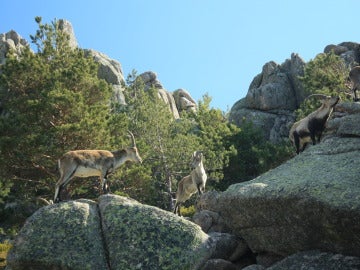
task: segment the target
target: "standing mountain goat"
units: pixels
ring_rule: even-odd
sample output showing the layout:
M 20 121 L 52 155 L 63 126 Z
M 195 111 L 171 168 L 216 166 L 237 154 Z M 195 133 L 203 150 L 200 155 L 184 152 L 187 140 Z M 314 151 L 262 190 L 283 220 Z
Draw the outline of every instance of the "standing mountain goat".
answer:
M 359 90 L 360 90 L 360 66 L 356 66 L 352 68 L 349 73 L 349 79 L 352 85 L 351 89 L 354 93 L 354 101 L 359 101 L 359 98 L 357 98 L 356 91 Z
M 315 136 L 317 137 L 317 141 L 320 142 L 321 135 L 325 128 L 325 125 L 332 112 L 334 107 L 340 99 L 339 97 L 332 97 L 318 94 L 314 94 L 307 97 L 307 98 L 314 97 L 318 97 L 322 98 L 322 105 L 315 111 L 309 114 L 309 115 L 295 123 L 293 125 L 290 130 L 289 134 L 289 138 L 296 147 L 296 153 L 298 154 L 305 149 L 307 143 L 311 141 L 315 146 L 316 142 Z
M 191 196 L 197 192 L 200 196 L 205 190 L 205 188 L 207 177 L 205 170 L 203 166 L 203 155 L 201 151 L 197 151 L 193 153 L 192 158 L 191 166 L 193 169 L 189 175 L 184 177 L 178 184 L 178 188 L 176 194 L 176 202 L 174 210 L 174 213 L 180 215 L 180 204 L 188 200 Z
M 129 132 L 132 142 L 132 146 L 128 148 L 114 151 L 100 150 L 82 150 L 70 151 L 64 154 L 58 161 L 58 165 L 60 173 L 60 178 L 56 185 L 54 200 L 55 203 L 60 201 L 60 194 L 62 189 L 75 177 L 82 177 L 99 176 L 104 194 L 108 192 L 107 176 L 115 171 L 120 166 L 127 161 L 142 163 L 142 160 L 138 152 L 133 134 Z

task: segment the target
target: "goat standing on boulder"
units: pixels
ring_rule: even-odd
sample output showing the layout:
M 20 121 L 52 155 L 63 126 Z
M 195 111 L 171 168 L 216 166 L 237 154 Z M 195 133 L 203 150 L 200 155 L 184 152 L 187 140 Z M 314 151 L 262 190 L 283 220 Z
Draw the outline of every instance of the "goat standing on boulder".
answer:
M 192 156 L 191 166 L 193 169 L 189 175 L 184 177 L 178 184 L 178 188 L 176 194 L 176 202 L 174 210 L 174 213 L 180 215 L 180 204 L 188 200 L 191 196 L 197 192 L 200 196 L 205 190 L 205 188 L 207 177 L 205 170 L 203 166 L 203 153 L 200 151 L 195 151 Z
M 330 116 L 332 112 L 334 107 L 340 99 L 340 97 L 332 97 L 324 95 L 318 94 L 314 94 L 307 97 L 307 98 L 314 97 L 318 97 L 322 98 L 322 105 L 318 109 L 299 121 L 293 124 L 290 130 L 289 134 L 289 138 L 296 147 L 296 153 L 298 154 L 305 149 L 307 143 L 311 141 L 315 146 L 316 142 L 316 136 L 317 138 L 317 142 L 320 142 L 321 135 L 325 128 L 326 123 Z
M 58 163 L 60 174 L 60 178 L 56 184 L 54 200 L 55 203 L 60 201 L 60 194 L 62 189 L 75 177 L 82 177 L 99 176 L 104 194 L 109 191 L 107 183 L 107 176 L 112 173 L 121 165 L 127 161 L 142 163 L 142 160 L 138 152 L 133 134 L 129 132 L 132 142 L 132 146 L 128 148 L 116 151 L 98 150 L 82 150 L 70 151 L 66 153 L 59 159 Z
M 359 90 L 360 90 L 360 66 L 356 66 L 352 68 L 349 73 L 349 79 L 352 85 L 351 90 L 352 90 L 354 94 L 354 98 L 353 98 L 355 102 L 359 101 L 359 98 L 357 98 L 356 91 Z

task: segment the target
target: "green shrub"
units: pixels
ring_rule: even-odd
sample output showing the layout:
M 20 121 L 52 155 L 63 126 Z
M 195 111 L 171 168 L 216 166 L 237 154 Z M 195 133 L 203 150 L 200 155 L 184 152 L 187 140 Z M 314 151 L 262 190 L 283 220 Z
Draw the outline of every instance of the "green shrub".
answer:
M 182 206 L 181 205 L 180 211 L 182 216 L 188 217 L 192 217 L 195 213 L 196 209 L 195 211 L 195 207 L 196 206 L 192 205 L 188 207 Z

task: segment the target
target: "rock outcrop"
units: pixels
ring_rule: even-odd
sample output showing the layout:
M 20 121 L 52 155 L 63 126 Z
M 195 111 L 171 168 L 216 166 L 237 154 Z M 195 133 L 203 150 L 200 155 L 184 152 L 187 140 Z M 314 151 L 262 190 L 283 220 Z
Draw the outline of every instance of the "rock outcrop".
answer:
M 168 105 L 170 110 L 176 120 L 180 117 L 179 113 L 182 111 L 189 111 L 196 112 L 196 106 L 197 108 L 196 102 L 186 90 L 182 89 L 177 90 L 172 93 L 166 90 L 158 79 L 157 74 L 151 71 L 143 73 L 139 75 L 143 81 L 145 85 L 145 89 L 153 88 L 157 89 L 159 98 L 166 104 Z
M 251 121 L 257 127 L 261 128 L 264 132 L 264 136 L 272 142 L 276 143 L 287 137 L 292 124 L 295 120 L 294 112 L 305 98 L 302 83 L 299 78 L 304 74 L 305 63 L 298 54 L 292 54 L 290 59 L 287 59 L 283 64 L 279 65 L 272 61 L 267 63 L 263 67 L 262 72 L 255 77 L 250 85 L 246 97 L 236 102 L 231 109 L 229 116 L 230 121 L 241 127 L 244 120 Z M 344 42 L 337 45 L 329 45 L 325 47 L 324 53 L 328 53 L 332 51 L 343 59 L 346 66 L 352 67 L 360 63 L 360 44 L 352 42 Z
M 343 59 L 345 63 L 348 67 L 352 67 L 359 64 L 360 62 L 360 44 L 355 42 L 344 42 L 337 45 L 332 44 L 328 45 L 324 48 L 324 53 L 329 53 L 332 51 Z
M 78 43 L 73 29 L 72 24 L 68 21 L 63 19 L 59 19 L 58 22 L 59 29 L 68 35 L 69 39 L 69 46 L 74 49 L 78 47 Z
M 22 269 L 108 269 L 108 264 L 101 234 L 101 221 L 96 203 L 86 200 L 80 200 L 78 201 L 68 202 L 44 207 L 37 211 L 29 218 L 16 239 L 13 248 L 8 255 L 7 260 L 7 269 Z
M 196 108 L 197 108 L 196 102 L 191 96 L 185 89 L 179 89 L 175 91 L 174 90 L 173 94 L 175 101 L 176 104 L 179 111 L 189 111 L 196 112 Z
M 9 50 L 13 50 L 15 53 L 19 54 L 23 48 L 29 45 L 28 42 L 17 33 L 12 30 L 6 33 L 0 34 L 0 65 L 4 64 L 6 60 L 7 55 L 9 51 Z
M 232 185 L 225 192 L 208 192 L 203 195 L 197 205 L 199 211 L 196 215 L 195 222 L 200 221 L 200 225 L 207 231 L 217 231 L 228 232 L 243 238 L 253 253 L 266 258 L 268 256 L 279 259 L 301 251 L 310 250 L 320 250 L 348 256 L 360 257 L 360 190 L 359 179 L 360 157 L 360 103 L 349 102 L 338 104 L 335 108 L 334 118 L 329 121 L 327 131 L 321 143 L 310 147 L 302 153 L 289 161 L 251 181 Z M 279 267 L 270 269 L 292 269 Z M 355 268 L 334 268 L 338 269 L 357 269 Z
M 91 49 L 89 50 L 85 50 L 86 54 L 92 56 L 95 62 L 99 63 L 98 73 L 98 77 L 104 80 L 112 86 L 113 90 L 113 102 L 124 105 L 126 105 L 125 97 L 123 92 L 124 90 L 123 83 L 124 85 L 124 79 L 121 64 L 117 61 L 100 52 Z
M 170 212 L 165 211 L 158 208 L 141 204 L 134 200 L 114 195 L 104 195 L 99 198 L 98 203 L 88 200 L 81 200 L 65 202 L 44 207 L 37 211 L 28 219 L 15 240 L 14 245 L 7 257 L 7 266 L 9 270 L 28 269 L 119 269 L 201 269 L 210 260 L 236 258 L 237 245 L 243 245 L 236 236 L 223 233 L 206 234 L 195 224 Z
M 261 128 L 264 132 L 264 136 L 272 142 L 278 142 L 287 137 L 291 124 L 295 119 L 294 111 L 299 105 L 304 98 L 304 92 L 301 84 L 299 80 L 299 76 L 303 75 L 305 63 L 297 54 L 292 54 L 290 59 L 286 60 L 283 64 L 279 65 L 274 62 L 269 62 L 264 65 L 261 73 L 256 76 L 250 85 L 246 97 L 234 104 L 229 115 L 229 120 L 241 127 L 244 120 L 251 121 L 257 127 Z

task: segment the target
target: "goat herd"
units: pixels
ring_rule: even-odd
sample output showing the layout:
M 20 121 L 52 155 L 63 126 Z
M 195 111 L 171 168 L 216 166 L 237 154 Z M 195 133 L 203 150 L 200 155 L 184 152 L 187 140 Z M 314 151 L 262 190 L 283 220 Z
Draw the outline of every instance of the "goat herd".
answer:
M 80 177 L 99 176 L 102 188 L 104 193 L 109 193 L 109 188 L 107 182 L 108 175 L 112 173 L 121 165 L 127 161 L 142 163 L 142 159 L 139 154 L 133 134 L 129 131 L 129 135 L 132 141 L 132 146 L 121 150 L 112 151 L 100 150 L 82 150 L 70 151 L 64 154 L 58 161 L 58 165 L 60 173 L 60 178 L 56 184 L 54 200 L 55 203 L 59 202 L 61 190 L 75 177 Z M 318 94 L 314 94 L 307 97 L 306 99 L 313 97 L 320 98 L 322 103 L 319 108 L 291 126 L 289 134 L 289 138 L 295 147 L 297 155 L 304 150 L 309 141 L 314 145 L 319 142 L 328 120 L 335 106 L 340 100 L 339 96 L 334 97 Z M 192 170 L 189 175 L 180 180 L 178 184 L 174 213 L 180 215 L 180 205 L 189 199 L 193 194 L 198 193 L 200 196 L 205 190 L 207 176 L 203 164 L 203 153 L 200 151 L 195 151 L 192 156 L 191 166 Z M 351 89 L 354 94 L 354 101 L 359 101 L 355 91 L 360 89 L 360 66 L 353 67 L 349 74 L 349 80 L 352 85 Z

